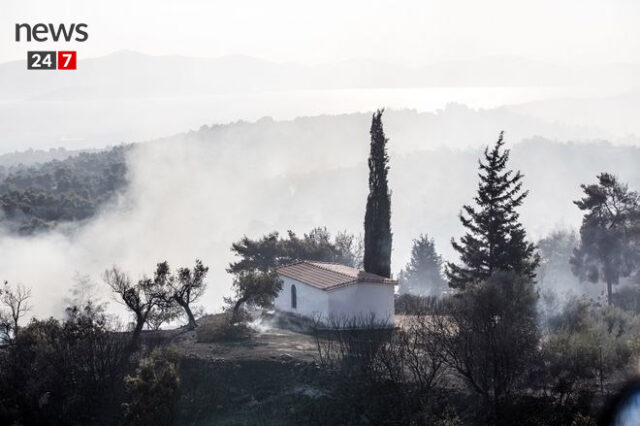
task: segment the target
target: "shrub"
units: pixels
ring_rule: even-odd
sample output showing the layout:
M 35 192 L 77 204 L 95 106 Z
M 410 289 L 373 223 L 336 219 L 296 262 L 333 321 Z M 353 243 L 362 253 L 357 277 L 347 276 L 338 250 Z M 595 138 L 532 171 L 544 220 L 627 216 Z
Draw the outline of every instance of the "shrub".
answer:
M 495 274 L 485 282 L 470 286 L 447 302 L 439 315 L 433 315 L 430 321 L 424 324 L 432 330 L 434 340 L 443 348 L 444 361 L 464 382 L 469 390 L 482 396 L 486 411 L 492 411 L 495 418 L 499 418 L 501 409 L 508 399 L 527 386 L 527 373 L 536 358 L 539 339 L 536 314 L 537 294 L 533 284 L 528 278 L 509 273 L 500 272 Z
M 109 330 L 103 316 L 89 309 L 73 311 L 68 320 L 61 322 L 54 319 L 43 321 L 34 320 L 20 331 L 12 344 L 0 351 L 0 424 L 113 424 L 117 422 L 116 418 L 122 389 L 122 381 L 127 369 L 125 348 L 127 343 L 126 335 Z
M 148 356 L 141 359 L 134 375 L 125 377 L 125 384 L 129 397 L 129 402 L 123 404 L 125 423 L 129 425 L 171 425 L 175 423 L 175 407 L 177 392 L 180 383 L 178 375 L 178 357 L 171 349 L 156 349 Z
M 640 289 L 636 286 L 622 286 L 612 295 L 613 299 L 613 305 L 622 309 L 626 311 L 632 312 L 636 314 L 640 314 Z
M 638 353 L 638 330 L 640 326 L 638 319 L 628 312 L 612 306 L 598 307 L 580 298 L 569 302 L 562 312 L 550 320 L 551 332 L 544 341 L 542 347 L 542 358 L 545 364 L 544 376 L 546 377 L 547 387 L 559 405 L 566 405 L 572 398 L 595 392 L 598 388 L 601 393 L 605 393 L 609 383 L 609 377 L 615 372 L 628 367 L 634 355 Z
M 441 302 L 440 299 L 434 296 L 419 296 L 406 293 L 395 297 L 394 302 L 395 314 L 412 315 L 424 314 L 436 312 Z
M 242 340 L 251 337 L 253 330 L 247 326 L 245 322 L 237 322 L 233 321 L 233 312 L 225 312 L 225 313 L 213 315 L 208 315 L 200 319 L 200 324 L 196 331 L 196 340 L 201 343 L 207 343 Z
M 429 332 L 425 324 L 429 322 L 429 316 L 421 315 L 408 320 L 403 328 L 391 328 L 387 322 L 377 321 L 374 317 L 352 318 L 332 318 L 327 322 L 317 323 L 314 331 L 318 353 L 318 362 L 322 367 L 321 371 L 328 376 L 328 384 L 332 398 L 342 403 L 334 409 L 340 413 L 340 423 L 345 424 L 359 424 L 371 422 L 377 424 L 460 424 L 456 415 L 449 410 L 447 398 L 440 398 L 442 393 L 436 387 L 442 383 L 446 369 L 442 361 L 442 348 Z

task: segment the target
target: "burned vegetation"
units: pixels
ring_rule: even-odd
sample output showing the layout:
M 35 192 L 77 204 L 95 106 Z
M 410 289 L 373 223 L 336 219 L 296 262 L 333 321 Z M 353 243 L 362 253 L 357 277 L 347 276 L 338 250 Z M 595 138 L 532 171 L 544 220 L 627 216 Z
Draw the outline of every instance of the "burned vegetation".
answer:
M 503 133 L 479 158 L 477 193 L 458 215 L 465 234 L 451 241 L 459 259 L 446 262 L 425 229 L 414 241 L 409 262 L 398 275 L 398 292 L 389 302 L 395 316 L 306 317 L 295 313 L 299 303 L 309 302 L 309 294 L 325 294 L 329 277 L 339 284 L 330 290 L 358 284 L 395 284 L 391 277 L 391 192 L 387 180 L 390 168 L 381 110 L 372 116 L 369 193 L 364 214 L 364 236 L 317 227 L 304 234 L 272 232 L 257 238 L 243 237 L 230 245 L 235 258 L 226 271 L 233 276 L 232 291 L 222 312 L 207 315 L 199 304 L 207 287 L 208 267 L 198 260 L 191 266 L 174 269 L 163 260 L 147 276 L 135 277 L 115 266 L 104 272 L 104 284 L 129 313 L 130 325 L 120 323 L 101 301 L 89 297 L 68 306 L 64 319 L 24 319 L 31 305 L 30 289 L 8 283 L 0 291 L 0 424 L 139 425 L 280 424 L 399 425 L 595 425 L 609 400 L 633 373 L 640 354 L 640 196 L 611 173 L 603 173 L 582 187 L 585 196 L 574 203 L 584 216 L 579 232 L 557 232 L 534 244 L 521 221 L 518 210 L 527 200 L 526 177 L 512 168 Z M 326 285 L 314 293 L 292 290 L 290 279 L 281 268 L 302 262 L 313 262 L 312 278 Z M 120 186 L 119 151 L 112 151 L 111 178 L 93 182 L 116 190 Z M 25 172 L 5 175 L 4 185 L 27 188 L 38 179 Z M 558 291 L 566 280 L 586 289 L 574 295 Z M 287 312 L 273 309 L 285 288 L 291 309 Z M 598 282 L 605 291 L 592 291 Z M 60 190 L 61 177 L 51 191 Z M 363 300 L 372 294 L 358 293 Z

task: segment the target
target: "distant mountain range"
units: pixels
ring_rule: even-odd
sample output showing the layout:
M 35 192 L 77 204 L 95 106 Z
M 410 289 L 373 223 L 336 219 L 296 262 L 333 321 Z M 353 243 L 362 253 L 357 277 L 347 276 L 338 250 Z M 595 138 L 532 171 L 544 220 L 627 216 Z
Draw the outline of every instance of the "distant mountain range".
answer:
M 277 63 L 245 56 L 227 56 L 216 58 L 198 58 L 178 56 L 152 56 L 130 51 L 120 51 L 103 57 L 93 58 L 79 58 L 78 70 L 74 72 L 26 72 L 25 61 L 16 61 L 0 64 L 0 99 L 49 99 L 53 100 L 135 98 L 165 96 L 195 96 L 243 92 L 312 89 L 451 87 L 606 85 L 632 87 L 640 85 L 640 64 L 613 64 L 598 66 L 567 67 L 510 56 L 502 56 L 475 60 L 446 62 L 413 68 L 369 60 L 352 60 L 331 64 L 308 66 L 291 63 Z
M 306 66 L 290 63 L 277 63 L 244 56 L 229 56 L 217 58 L 195 58 L 176 56 L 149 56 L 128 50 L 97 58 L 78 58 L 78 71 L 27 71 L 23 60 L 0 64 L 0 153 L 23 150 L 27 148 L 44 149 L 61 146 L 71 150 L 84 150 L 158 138 L 213 123 L 232 123 L 239 120 L 254 121 L 266 116 L 281 121 L 302 117 L 366 112 L 363 117 L 376 108 L 385 107 L 389 110 L 413 109 L 393 132 L 408 136 L 414 146 L 436 143 L 451 147 L 475 146 L 487 136 L 504 128 L 514 141 L 533 136 L 541 136 L 555 140 L 582 140 L 607 139 L 613 142 L 636 141 L 640 131 L 636 113 L 640 106 L 640 93 L 631 90 L 640 84 L 640 64 L 614 64 L 603 66 L 567 67 L 512 57 L 499 57 L 460 62 L 450 62 L 412 68 L 368 60 L 354 60 L 333 64 Z M 368 125 L 364 119 L 357 119 L 360 130 Z M 478 114 L 469 114 L 468 104 L 478 110 Z M 434 118 L 443 114 L 434 127 L 430 125 Z M 426 131 L 406 131 L 414 126 Z

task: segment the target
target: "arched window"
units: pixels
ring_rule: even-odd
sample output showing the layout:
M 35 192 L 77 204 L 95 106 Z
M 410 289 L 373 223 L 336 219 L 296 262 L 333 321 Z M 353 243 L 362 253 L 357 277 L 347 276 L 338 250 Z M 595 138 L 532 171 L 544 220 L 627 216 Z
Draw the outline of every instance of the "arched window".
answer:
M 295 285 L 291 285 L 291 308 L 293 309 L 297 309 L 297 292 L 296 287 Z

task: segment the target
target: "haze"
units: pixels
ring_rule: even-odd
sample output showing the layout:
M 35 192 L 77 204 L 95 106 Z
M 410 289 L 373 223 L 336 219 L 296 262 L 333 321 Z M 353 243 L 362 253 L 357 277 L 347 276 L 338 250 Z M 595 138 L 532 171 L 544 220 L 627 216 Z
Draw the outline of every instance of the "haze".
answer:
M 230 290 L 230 277 L 223 271 L 231 258 L 228 246 L 244 234 L 256 236 L 272 230 L 306 232 L 316 225 L 361 234 L 366 187 L 366 162 L 370 113 L 378 107 L 388 107 L 384 120 L 390 142 L 394 245 L 392 265 L 395 274 L 406 264 L 412 239 L 425 232 L 435 236 L 438 250 L 451 259 L 450 239 L 461 232 L 457 214 L 462 204 L 470 201 L 475 187 L 475 162 L 481 147 L 494 141 L 501 129 L 514 149 L 514 165 L 523 170 L 531 196 L 521 215 L 533 239 L 560 228 L 577 228 L 581 215 L 571 203 L 579 194 L 579 185 L 612 168 L 635 189 L 640 186 L 637 170 L 640 98 L 640 5 L 631 1 L 508 2 L 502 1 L 381 2 L 377 1 L 303 3 L 290 1 L 258 2 L 152 1 L 127 2 L 23 1 L 3 2 L 0 12 L 0 103 L 0 154 L 34 148 L 100 149 L 126 142 L 139 142 L 127 160 L 129 185 L 91 221 L 29 238 L 3 235 L 0 239 L 2 278 L 34 287 L 36 313 L 57 316 L 76 272 L 99 282 L 103 270 L 116 263 L 136 276 L 150 271 L 156 261 L 167 259 L 173 266 L 186 266 L 198 257 L 211 267 L 211 284 L 204 305 L 214 311 Z M 89 40 L 85 43 L 15 43 L 15 22 L 89 23 Z M 62 48 L 78 50 L 77 72 L 27 72 L 25 51 Z M 419 197 L 410 191 L 419 186 Z
M 14 42 L 13 27 L 16 22 L 87 22 L 90 27 L 90 40 L 74 45 L 83 57 L 101 56 L 124 48 L 157 55 L 176 54 L 200 57 L 211 57 L 240 54 L 281 62 L 291 61 L 306 64 L 328 63 L 357 58 L 366 58 L 412 66 L 451 60 L 465 60 L 497 55 L 517 55 L 530 59 L 565 64 L 624 62 L 640 62 L 640 30 L 637 25 L 640 5 L 633 0 L 574 0 L 559 2 L 550 0 L 519 2 L 496 0 L 480 2 L 472 0 L 438 1 L 343 1 L 305 2 L 278 0 L 272 2 L 246 1 L 161 0 L 88 2 L 79 0 L 53 2 L 44 0 L 24 1 L 3 1 L 0 17 L 0 62 L 24 58 L 27 44 Z M 43 49 L 51 46 L 39 44 Z

